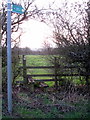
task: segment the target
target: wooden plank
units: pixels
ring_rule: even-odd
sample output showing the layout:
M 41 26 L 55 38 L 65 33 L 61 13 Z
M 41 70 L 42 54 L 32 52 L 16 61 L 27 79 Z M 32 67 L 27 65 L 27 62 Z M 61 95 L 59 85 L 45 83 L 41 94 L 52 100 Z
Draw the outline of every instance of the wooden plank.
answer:
M 54 76 L 56 75 L 52 74 L 33 74 L 31 75 L 27 75 L 27 77 L 31 77 L 29 76 L 35 77 L 44 76 L 42 77 Z
M 54 68 L 56 67 L 52 66 L 26 66 L 27 69 L 42 69 L 47 68 L 45 69 Z M 22 68 L 23 68 L 23 66 L 19 67 Z
M 36 79 L 35 82 L 44 82 L 55 81 L 55 79 Z
M 27 77 L 33 76 L 31 77 L 37 77 L 42 76 L 40 77 L 44 76 L 43 77 L 55 76 L 55 74 L 34 74 L 30 75 L 27 75 Z M 76 74 L 57 74 L 57 76 L 85 76 L 87 75 L 85 74 L 80 74 L 82 75 Z M 89 74 L 86 76 L 90 76 L 90 74 Z
M 55 68 L 55 66 L 26 66 L 26 69 L 42 69 L 47 68 L 45 69 Z M 76 66 L 59 66 L 58 64 L 57 68 L 65 69 L 69 69 L 74 68 L 72 69 L 78 68 L 82 68 L 84 67 Z M 23 66 L 20 66 L 20 69 L 23 69 Z
M 49 82 L 52 81 L 50 82 L 54 81 L 55 83 L 55 79 L 34 79 L 35 82 Z M 65 79 L 57 79 L 57 81 L 61 81 Z
M 26 77 L 27 75 L 26 62 L 25 56 L 23 54 L 22 58 L 23 62 L 23 75 L 24 83 L 26 83 L 27 85 L 28 82 Z
M 57 64 L 57 59 L 56 56 L 54 61 L 55 65 L 54 63 L 55 67 L 54 65 L 55 69 L 54 71 L 55 73 L 55 85 L 56 91 L 58 89 L 58 85 L 57 76 L 58 78 L 57 73 L 58 69 L 56 68 L 58 67 Z
M 16 81 L 16 84 L 23 84 L 25 82 L 23 81 Z

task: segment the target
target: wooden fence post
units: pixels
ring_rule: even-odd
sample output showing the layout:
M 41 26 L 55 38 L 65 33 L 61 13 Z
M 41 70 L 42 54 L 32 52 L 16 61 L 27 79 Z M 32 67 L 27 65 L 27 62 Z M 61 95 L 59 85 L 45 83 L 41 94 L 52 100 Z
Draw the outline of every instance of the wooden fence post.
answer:
M 23 56 L 23 80 L 26 85 L 28 83 L 27 78 L 27 74 L 26 63 L 26 59 L 24 55 Z
M 57 74 L 57 58 L 55 56 L 55 85 L 56 91 L 58 89 L 58 85 Z

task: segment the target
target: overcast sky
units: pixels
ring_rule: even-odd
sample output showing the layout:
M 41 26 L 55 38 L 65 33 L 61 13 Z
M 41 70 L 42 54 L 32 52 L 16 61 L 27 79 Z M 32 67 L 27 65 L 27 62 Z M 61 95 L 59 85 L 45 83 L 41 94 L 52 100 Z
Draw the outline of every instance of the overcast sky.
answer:
M 48 42 L 52 43 L 52 41 L 50 41 L 50 38 L 52 34 L 52 30 L 44 23 L 34 20 L 30 20 L 26 22 L 21 26 L 25 29 L 23 31 L 24 33 L 21 37 L 21 47 L 30 47 L 32 49 L 42 48 L 43 46 L 44 41 L 48 39 Z
M 32 49 L 39 48 L 43 47 L 43 42 L 46 40 L 53 45 L 52 42 L 52 37 L 50 40 L 50 36 L 52 36 L 52 30 L 45 24 L 37 21 L 31 20 L 28 21 L 22 25 L 25 27 L 24 31 L 26 31 L 21 38 L 21 47 L 25 47 L 26 46 L 31 48 Z M 48 7 L 54 0 L 36 0 L 37 6 L 40 8 L 44 7 Z M 65 1 L 65 0 L 55 0 L 55 2 L 53 6 L 55 8 L 56 8 L 60 7 L 61 3 Z M 79 1 L 79 4 L 81 1 L 81 4 L 83 0 L 66 0 L 69 1 L 70 3 Z M 48 41 L 47 39 L 48 37 Z
M 50 40 L 50 36 L 52 36 L 52 30 L 48 27 L 50 26 L 48 26 L 44 23 L 34 20 L 31 19 L 31 20 L 24 22 L 22 26 L 24 34 L 22 35 L 21 40 L 20 47 L 30 47 L 31 49 L 35 49 L 43 47 L 43 43 L 48 37 L 48 41 L 51 42 Z M 61 3 L 65 1 L 65 0 L 37 0 L 33 3 L 36 4 L 37 4 L 38 7 L 41 8 L 43 7 L 46 8 L 50 5 L 49 4 L 53 3 L 55 1 L 55 3 L 53 5 L 54 8 L 56 8 L 60 7 Z M 67 0 L 69 3 L 73 2 L 77 2 L 81 3 L 80 2 L 82 3 L 84 0 Z M 21 2 L 23 1 L 21 0 L 12 0 L 12 2 L 17 2 L 18 4 L 18 1 Z M 4 0 L 0 0 L 0 2 L 3 1 L 4 1 Z M 7 2 L 7 0 L 5 0 L 5 1 Z M 85 0 L 86 1 L 88 0 Z

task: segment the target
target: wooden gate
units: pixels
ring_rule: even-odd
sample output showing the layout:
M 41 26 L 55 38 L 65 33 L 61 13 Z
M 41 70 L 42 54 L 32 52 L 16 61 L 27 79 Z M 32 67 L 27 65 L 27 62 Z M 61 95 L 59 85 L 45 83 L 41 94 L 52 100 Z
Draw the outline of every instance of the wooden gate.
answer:
M 57 60 L 55 56 L 55 61 L 53 62 L 55 62 L 54 66 L 26 66 L 26 60 L 24 54 L 23 56 L 23 66 L 19 68 L 22 68 L 23 70 L 23 75 L 24 83 L 28 84 L 26 83 L 28 83 L 28 79 L 30 79 L 34 77 L 43 77 L 41 76 L 45 77 L 49 77 L 49 76 L 53 78 L 51 79 L 34 79 L 35 82 L 43 82 L 54 81 L 55 83 L 56 90 L 58 87 L 58 81 L 63 81 L 64 79 L 65 77 L 72 76 L 70 77 L 75 76 L 86 76 L 86 74 L 82 73 L 78 74 L 80 73 L 76 71 L 74 72 L 73 73 L 74 69 L 80 69 L 80 66 L 63 66 L 63 67 L 59 65 L 57 65 Z M 50 74 L 27 74 L 27 70 L 30 69 L 53 69 L 54 71 L 54 73 Z M 67 71 L 69 70 L 69 72 L 65 72 L 61 73 L 59 72 L 58 74 L 58 69 L 63 69 L 64 71 L 68 70 Z M 63 76 L 64 78 L 60 78 Z

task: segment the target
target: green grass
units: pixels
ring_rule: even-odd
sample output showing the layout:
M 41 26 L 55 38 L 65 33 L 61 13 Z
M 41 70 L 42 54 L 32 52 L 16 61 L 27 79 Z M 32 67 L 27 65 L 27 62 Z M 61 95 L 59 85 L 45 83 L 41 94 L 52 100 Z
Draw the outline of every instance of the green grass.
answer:
M 63 116 L 66 118 L 83 118 L 83 115 L 85 119 L 85 114 L 82 112 L 69 112 L 71 113 L 67 113 Z
M 47 55 L 28 55 L 24 56 L 26 57 L 26 65 L 29 66 L 50 66 L 53 65 L 49 62 L 48 58 L 50 57 Z M 27 72 L 29 74 L 52 74 L 53 72 L 53 70 L 51 69 L 28 69 Z M 67 79 L 78 85 L 81 84 L 85 84 L 85 83 L 84 76 L 83 78 L 82 76 L 80 81 L 80 77 L 75 76 L 69 77 L 70 76 L 66 77 L 61 77 Z M 33 79 L 51 79 L 54 77 L 33 77 Z M 54 82 L 46 82 L 50 87 L 54 85 Z M 22 77 L 20 78 L 20 77 L 16 79 L 18 80 L 19 78 L 19 82 L 21 80 L 22 82 L 23 78 Z M 68 70 L 65 70 L 65 74 L 66 73 L 70 72 L 71 74 L 70 70 L 66 69 Z M 73 72 L 77 73 L 77 69 L 74 69 Z M 62 73 L 62 69 L 60 70 L 61 72 L 59 73 Z
M 14 112 L 16 112 L 23 118 L 63 118 L 61 117 L 70 119 L 73 118 L 71 119 L 78 118 L 89 118 L 90 116 L 90 114 L 87 113 L 87 108 L 90 104 L 89 101 L 87 105 L 87 100 L 82 100 L 82 98 L 79 102 L 78 100 L 77 103 L 68 103 L 68 101 L 64 103 L 64 101 L 57 101 L 56 99 L 57 104 L 60 104 L 60 106 L 64 107 L 60 109 L 62 110 L 56 108 L 55 106 L 50 107 L 52 108 L 47 107 L 41 108 L 43 107 L 38 107 L 38 106 L 34 108 L 27 108 L 27 106 L 28 104 L 29 106 L 29 102 L 32 106 L 33 102 L 35 102 L 37 99 L 37 101 L 44 105 L 52 105 L 53 103 L 50 96 L 48 95 L 50 94 L 36 94 L 36 95 L 33 100 L 33 97 L 32 100 L 30 99 L 31 100 L 26 102 L 26 100 L 24 99 L 23 98 L 24 102 L 20 103 L 16 103 L 16 107 L 14 108 Z M 76 109 L 72 111 L 67 111 L 66 113 L 64 106 L 68 106 L 67 105 L 75 107 Z M 27 99 L 27 97 L 26 93 L 22 93 L 22 94 L 19 95 Z M 32 102 L 31 104 L 30 101 Z M 27 105 L 26 104 L 24 103 L 27 103 Z M 38 101 L 39 99 L 40 101 Z M 63 109 L 63 113 L 62 111 Z
M 7 118 L 14 117 L 17 115 L 19 115 L 19 117 L 24 118 L 34 118 L 32 119 L 37 118 L 63 118 L 61 117 L 71 119 L 79 118 L 83 119 L 86 118 L 90 118 L 90 101 L 86 99 L 82 99 L 79 95 L 80 99 L 80 100 L 77 101 L 72 103 L 67 100 L 67 102 L 63 99 L 64 100 L 60 100 L 55 98 L 53 102 L 53 93 L 52 96 L 50 92 L 50 94 L 46 93 L 37 93 L 31 94 L 28 96 L 29 91 L 28 93 L 24 92 L 20 92 L 18 95 L 18 98 L 21 98 L 17 100 L 19 101 L 13 101 L 13 116 L 4 116 L 2 117 L 6 120 Z M 69 107 L 68 108 L 67 110 L 67 106 L 70 106 L 74 108 L 73 110 L 72 108 L 72 112 Z M 55 104 L 61 105 L 59 106 L 61 107 L 52 106 Z M 49 105 L 52 107 L 47 107 Z M 57 94 L 60 95 L 62 94 Z M 77 95 L 76 97 L 78 97 Z M 63 94 L 62 95 L 63 97 Z
M 55 107 L 51 108 L 49 112 L 47 111 L 43 112 L 43 110 L 39 108 L 32 109 L 28 109 L 27 106 L 27 104 L 31 104 L 32 105 L 35 99 L 35 98 L 32 99 L 28 97 L 29 96 L 25 93 L 22 93 L 18 94 L 21 100 L 18 104 L 17 102 L 15 108 L 13 108 L 15 113 L 21 114 L 20 115 L 24 118 L 55 118 L 59 117 L 59 115 L 63 116 L 65 118 L 81 118 L 87 116 L 87 111 L 86 107 L 87 108 L 90 110 L 88 106 L 90 106 L 90 101 L 88 105 L 84 102 L 86 101 L 81 101 L 81 100 L 77 103 L 69 103 L 68 99 L 66 103 L 66 104 L 70 104 L 72 107 L 72 105 L 76 107 L 77 109 L 77 111 L 68 112 L 62 113 L 56 108 Z M 47 59 L 47 56 L 39 55 L 26 55 L 26 58 L 27 66 L 49 66 L 50 64 Z M 29 70 L 28 69 L 28 74 L 47 74 L 51 73 L 51 70 L 43 69 L 40 70 L 38 69 L 31 70 L 33 69 Z M 47 105 L 48 104 L 52 104 L 52 100 L 47 98 L 49 97 L 46 95 L 44 95 L 42 100 L 43 104 Z M 80 84 L 79 78 L 73 77 L 73 81 Z M 47 82 L 47 83 L 49 86 L 53 86 L 54 82 Z M 44 79 L 46 78 L 44 77 L 38 77 L 35 79 Z M 63 105 L 60 100 L 59 102 L 58 100 L 58 104 L 62 104 Z M 41 92 L 38 97 L 41 98 Z M 45 77 L 48 79 L 52 78 L 50 77 Z M 22 78 L 19 78 L 19 80 L 22 80 Z M 67 79 L 72 79 L 68 77 Z M 90 117 L 89 113 L 88 116 Z M 6 119 L 8 117 L 7 115 Z M 40 100 L 39 102 L 41 102 Z
M 25 93 L 21 93 L 17 96 L 21 96 L 19 97 L 23 100 L 25 101 L 22 101 L 21 103 L 19 102 L 14 104 L 16 104 L 14 108 L 12 109 L 14 109 L 14 113 L 18 113 L 22 118 L 53 118 L 57 117 L 60 113 L 59 112 L 56 108 L 56 107 L 51 108 L 53 109 L 49 109 L 49 111 L 47 111 L 48 109 L 45 111 L 45 108 L 38 108 L 38 106 L 35 108 L 27 108 L 27 105 L 29 105 L 31 100 L 32 104 L 31 102 L 32 105 L 34 101 L 35 102 L 37 100 L 41 100 L 39 101 L 45 105 L 52 104 L 52 100 L 50 100 L 49 96 L 46 94 L 36 94 L 35 98 L 34 99 L 32 98 L 31 97 L 30 101 L 24 100 L 27 99 L 27 94 Z
M 42 108 L 39 107 L 38 109 L 38 105 L 36 108 L 27 108 L 27 105 L 31 102 L 29 101 L 33 102 L 30 104 L 34 104 L 32 103 L 38 99 L 39 100 L 40 98 L 41 101 L 39 102 L 44 104 L 42 105 L 47 105 L 52 104 L 52 100 L 50 100 L 49 96 L 46 94 L 37 94 L 35 98 L 34 97 L 33 101 L 31 100 L 26 102 L 26 100 L 24 98 L 28 99 L 26 97 L 28 96 L 24 93 L 23 93 L 19 95 L 22 100 L 21 96 L 22 98 L 23 96 L 23 99 L 24 101 L 20 103 L 21 102 L 15 103 L 17 105 L 12 109 L 14 109 L 14 113 L 18 113 L 22 118 L 57 118 L 60 114 L 60 113 L 57 109 L 56 107 L 49 108 L 49 110 L 47 107 L 47 111 L 46 109 L 45 111 L 46 107 L 44 108 L 40 107 Z
M 48 56 L 46 55 L 26 55 L 26 65 L 29 66 L 50 66 L 51 65 L 47 59 Z M 51 74 L 52 73 L 51 69 L 30 69 L 26 71 L 28 72 L 26 73 L 31 74 Z M 52 77 L 33 77 L 33 79 L 52 79 Z M 54 82 L 46 82 L 49 86 L 53 86 L 54 84 Z
M 45 55 L 26 55 L 26 56 L 27 65 L 36 66 L 42 66 L 40 65 L 46 66 L 51 64 L 49 63 L 48 60 L 45 59 L 49 56 Z
M 20 107 L 22 108 L 17 108 L 18 114 L 21 114 L 19 115 L 23 117 L 21 118 L 55 118 L 60 114 L 58 110 L 54 107 L 49 111 L 51 112 L 45 113 L 40 109 L 38 108 L 29 110 L 24 107 Z
M 90 103 L 86 104 L 88 103 L 84 103 L 86 102 L 84 101 L 80 100 L 82 101 L 77 101 L 79 102 L 74 105 L 76 107 L 77 111 L 74 111 L 66 113 L 64 115 L 65 118 L 90 118 L 90 112 L 88 113 L 87 111 L 89 108 Z
M 44 118 L 45 115 L 40 109 L 36 108 L 38 109 L 33 109 L 29 110 L 24 107 L 21 107 L 17 108 L 19 114 L 24 118 Z

